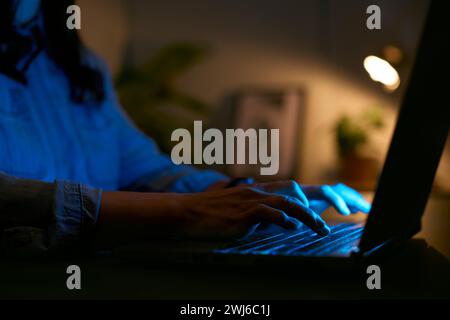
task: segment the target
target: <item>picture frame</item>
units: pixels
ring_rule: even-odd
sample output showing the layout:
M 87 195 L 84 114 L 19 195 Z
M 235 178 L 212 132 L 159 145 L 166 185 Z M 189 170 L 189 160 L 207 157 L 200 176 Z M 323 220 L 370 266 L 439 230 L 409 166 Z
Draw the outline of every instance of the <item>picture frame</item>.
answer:
M 256 177 L 260 180 L 295 179 L 299 177 L 299 172 L 301 156 L 300 152 L 302 145 L 303 139 L 302 139 L 305 126 L 306 102 L 306 96 L 304 91 L 300 88 L 271 89 L 263 88 L 253 88 L 240 91 L 234 95 L 233 102 L 233 128 L 239 128 L 246 130 L 251 128 L 256 129 L 279 129 L 279 148 L 280 152 L 279 163 L 279 172 L 274 176 L 260 176 L 260 172 L 261 164 L 254 165 L 244 164 L 238 164 L 230 166 L 228 171 L 230 175 L 235 177 L 248 176 Z

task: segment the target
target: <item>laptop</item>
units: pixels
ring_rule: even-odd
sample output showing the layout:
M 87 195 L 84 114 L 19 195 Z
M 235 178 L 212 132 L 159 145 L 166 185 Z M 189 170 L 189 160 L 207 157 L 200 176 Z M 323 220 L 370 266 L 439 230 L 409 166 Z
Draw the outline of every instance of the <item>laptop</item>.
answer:
M 288 231 L 279 228 L 260 230 L 245 238 L 225 243 L 190 241 L 154 241 L 150 244 L 118 249 L 118 255 L 133 259 L 185 263 L 245 264 L 266 263 L 283 265 L 292 264 L 303 264 L 307 261 L 323 261 L 329 259 L 344 261 L 367 259 L 395 250 L 418 232 L 421 228 L 421 220 L 448 134 L 450 118 L 449 85 L 444 77 L 450 75 L 448 58 L 450 54 L 450 36 L 447 31 L 445 12 L 443 2 L 431 1 L 427 18 L 411 76 L 402 104 L 390 146 L 378 184 L 372 207 L 365 225 L 349 223 L 333 225 L 331 234 L 325 237 L 318 235 L 307 227 L 294 231 Z

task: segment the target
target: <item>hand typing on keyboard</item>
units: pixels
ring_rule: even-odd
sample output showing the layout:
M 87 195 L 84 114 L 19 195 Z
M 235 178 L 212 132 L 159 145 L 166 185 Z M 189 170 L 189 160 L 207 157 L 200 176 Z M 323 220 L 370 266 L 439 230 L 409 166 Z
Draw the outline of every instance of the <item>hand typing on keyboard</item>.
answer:
M 262 223 L 274 224 L 287 229 L 297 229 L 305 225 L 321 236 L 329 234 L 331 230 L 320 216 L 323 211 L 330 206 L 335 207 L 340 214 L 347 215 L 361 211 L 367 213 L 370 209 L 370 204 L 356 191 L 342 184 L 331 186 L 302 186 L 293 181 L 279 181 L 281 182 L 258 183 L 247 185 L 243 185 L 227 189 L 215 189 L 197 194 L 181 195 L 171 198 L 175 201 L 178 197 L 183 211 L 190 213 L 180 219 L 182 223 L 177 225 L 181 232 L 189 236 L 202 237 L 209 237 L 234 238 L 243 236 Z
M 325 211 L 328 207 L 332 206 L 340 213 L 344 215 L 348 215 L 359 212 L 369 213 L 371 206 L 362 196 L 362 195 L 353 189 L 348 187 L 342 183 L 331 186 L 326 185 L 318 186 L 302 186 L 302 189 L 309 201 L 309 207 L 317 213 L 320 214 Z

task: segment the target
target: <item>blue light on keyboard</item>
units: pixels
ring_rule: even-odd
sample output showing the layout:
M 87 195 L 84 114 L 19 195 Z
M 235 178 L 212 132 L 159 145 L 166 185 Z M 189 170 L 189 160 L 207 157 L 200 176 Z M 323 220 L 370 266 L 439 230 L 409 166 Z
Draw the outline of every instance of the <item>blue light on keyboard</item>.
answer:
M 354 246 L 354 242 L 358 240 L 362 233 L 363 229 L 363 225 L 349 224 L 340 224 L 333 227 L 330 235 L 324 237 L 316 234 L 311 230 L 298 231 L 255 236 L 248 239 L 235 242 L 226 247 L 214 250 L 213 253 L 220 254 L 234 254 L 243 255 L 247 254 L 256 255 L 309 255 L 321 255 L 340 250 L 350 250 Z

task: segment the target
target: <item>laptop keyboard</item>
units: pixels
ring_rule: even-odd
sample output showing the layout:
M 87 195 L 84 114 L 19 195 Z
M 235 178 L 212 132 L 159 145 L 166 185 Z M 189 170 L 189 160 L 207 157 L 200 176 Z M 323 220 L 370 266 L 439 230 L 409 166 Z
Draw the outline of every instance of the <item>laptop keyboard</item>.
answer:
M 214 250 L 214 253 L 227 254 L 279 255 L 306 256 L 319 256 L 334 253 L 343 253 L 348 252 L 355 248 L 356 243 L 361 236 L 364 228 L 362 224 L 339 224 L 331 228 L 331 233 L 327 236 L 320 236 L 310 229 L 306 230 L 292 231 L 252 236 L 246 239 L 237 241 L 228 246 Z

